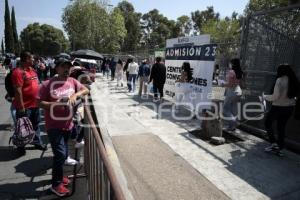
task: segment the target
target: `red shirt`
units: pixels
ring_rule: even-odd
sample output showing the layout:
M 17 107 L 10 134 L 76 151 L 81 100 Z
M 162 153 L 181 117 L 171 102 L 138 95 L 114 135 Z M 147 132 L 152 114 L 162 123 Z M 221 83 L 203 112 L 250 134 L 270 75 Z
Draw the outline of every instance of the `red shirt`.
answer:
M 24 107 L 25 109 L 30 108 L 34 108 L 38 107 L 36 100 L 37 97 L 39 92 L 39 83 L 38 78 L 36 73 L 32 67 L 27 67 L 23 69 L 19 68 L 17 68 L 13 71 L 12 76 L 12 82 L 15 87 L 22 87 L 22 91 Z M 14 99 L 13 104 L 16 108 L 16 109 L 20 109 L 23 107 L 15 100 Z
M 53 77 L 53 78 L 47 81 L 43 82 L 39 92 L 39 97 L 38 97 L 41 101 L 52 102 L 56 102 L 65 97 L 69 97 L 82 89 L 83 85 L 75 79 L 70 77 L 65 81 L 60 81 L 57 77 Z M 73 126 L 73 109 L 67 106 L 60 105 L 53 107 L 53 110 L 45 110 L 45 120 L 46 130 L 53 129 L 67 130 L 71 130 Z

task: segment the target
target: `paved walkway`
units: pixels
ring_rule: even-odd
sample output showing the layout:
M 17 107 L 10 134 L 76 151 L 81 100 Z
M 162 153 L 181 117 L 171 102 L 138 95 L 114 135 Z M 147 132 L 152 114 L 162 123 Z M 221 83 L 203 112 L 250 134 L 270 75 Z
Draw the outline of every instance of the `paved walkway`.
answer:
M 126 89 L 116 88 L 116 83 L 99 77 L 93 86 L 92 95 L 97 115 L 107 130 L 112 140 L 131 191 L 135 199 L 234 199 L 238 200 L 269 199 L 300 199 L 300 156 L 290 152 L 286 151 L 286 156 L 282 158 L 265 153 L 263 149 L 268 145 L 265 141 L 241 131 L 235 133 L 244 141 L 217 146 L 213 146 L 190 133 L 200 128 L 200 122 L 196 120 L 181 121 L 173 119 L 167 110 L 159 116 L 155 108 L 160 103 L 152 104 L 152 99 L 141 99 L 136 96 L 126 93 Z M 179 112 L 179 116 L 189 116 L 187 111 Z M 170 108 L 166 105 L 165 109 Z

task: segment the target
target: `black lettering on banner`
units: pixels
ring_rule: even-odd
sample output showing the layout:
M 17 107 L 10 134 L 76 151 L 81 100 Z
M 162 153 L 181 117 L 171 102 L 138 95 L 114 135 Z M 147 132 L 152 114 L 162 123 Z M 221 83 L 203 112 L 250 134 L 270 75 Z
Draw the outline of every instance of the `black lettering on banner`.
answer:
M 195 60 L 210 61 L 214 61 L 216 54 L 217 45 L 215 44 L 206 44 L 208 45 L 194 46 L 182 46 L 178 47 L 166 48 L 166 60 Z

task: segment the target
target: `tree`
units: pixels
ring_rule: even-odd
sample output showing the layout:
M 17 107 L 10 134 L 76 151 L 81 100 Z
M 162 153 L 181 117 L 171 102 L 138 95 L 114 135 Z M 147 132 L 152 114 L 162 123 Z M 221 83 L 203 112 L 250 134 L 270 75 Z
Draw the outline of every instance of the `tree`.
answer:
M 18 37 L 17 28 L 15 16 L 15 12 L 14 7 L 12 7 L 11 18 L 12 29 L 13 33 L 14 43 L 14 52 L 17 54 L 19 54 L 20 48 L 19 40 Z
M 246 7 L 245 12 L 246 15 L 248 15 L 258 11 L 264 10 L 268 10 L 280 7 L 288 6 L 289 4 L 296 3 L 290 0 L 250 0 Z
M 111 14 L 110 19 L 110 30 L 112 34 L 110 34 L 110 40 L 109 40 L 107 45 L 106 46 L 107 52 L 114 53 L 120 52 L 122 44 L 124 44 L 124 37 L 126 40 L 126 30 L 123 16 L 120 10 L 121 9 L 115 8 Z
M 80 49 L 84 48 L 91 49 L 104 53 L 109 52 L 111 48 L 107 46 L 112 42 L 114 46 L 119 43 L 111 40 L 116 38 L 118 41 L 123 40 L 119 37 L 125 37 L 124 32 L 126 33 L 125 29 L 122 25 L 123 18 L 115 13 L 109 14 L 106 9 L 106 5 L 105 1 L 93 0 L 73 0 L 65 9 L 62 18 L 63 24 L 65 29 L 68 34 L 72 44 L 73 50 Z M 120 49 L 120 47 L 114 47 L 113 49 Z M 119 32 L 123 28 L 124 33 Z M 121 27 L 115 27 L 115 25 L 119 25 Z M 112 16 L 114 20 L 110 20 Z M 119 22 L 112 22 L 116 20 Z M 117 33 L 113 31 L 118 30 Z M 114 27 L 111 26 L 113 23 Z
M 42 55 L 46 55 L 53 56 L 57 54 L 66 50 L 68 46 L 68 42 L 65 37 L 62 31 L 62 30 L 56 28 L 50 25 L 45 24 L 41 25 L 38 23 L 32 23 L 34 24 L 30 24 L 23 30 L 22 30 L 20 38 L 24 49 L 28 50 L 34 53 L 35 54 Z
M 177 18 L 177 20 L 176 25 L 178 29 L 176 29 L 180 32 L 178 32 L 178 36 L 189 36 L 193 28 L 192 26 L 192 22 L 189 16 L 184 15 Z
M 165 47 L 165 42 L 166 40 L 175 36 L 173 31 L 176 30 L 176 22 L 172 20 L 169 21 L 168 18 L 164 17 L 162 14 L 161 15 L 157 9 L 154 9 L 143 15 L 142 18 L 143 38 L 142 38 L 146 45 L 148 47 L 151 49 L 159 47 L 160 48 Z
M 205 34 L 210 34 L 211 36 L 212 41 L 219 44 L 218 49 L 219 54 L 223 55 L 225 58 L 229 58 L 235 55 L 238 50 L 241 30 L 241 26 L 239 20 L 236 18 L 229 18 L 227 17 L 226 19 L 216 20 L 211 19 L 203 25 L 202 29 L 202 33 Z
M 2 55 L 5 54 L 4 43 L 3 42 L 3 38 L 2 40 L 1 47 L 1 51 Z
M 6 52 L 14 52 L 14 41 L 12 28 L 11 23 L 10 17 L 10 13 L 9 9 L 8 0 L 5 0 L 5 17 L 4 15 L 5 21 L 5 46 Z
M 201 33 L 202 28 L 209 20 L 213 20 L 218 21 L 220 16 L 219 13 L 215 13 L 213 6 L 209 7 L 207 7 L 207 9 L 203 11 L 199 11 L 199 10 L 196 11 L 191 13 L 193 24 L 194 22 L 194 26 L 195 30 L 196 30 Z
M 126 1 L 122 1 L 117 6 L 121 12 L 121 13 L 124 18 L 125 23 L 125 27 L 127 32 L 126 36 L 122 45 L 122 51 L 135 51 L 137 48 L 140 42 L 141 36 L 141 31 L 140 24 L 141 14 L 135 12 L 134 8 L 132 4 Z

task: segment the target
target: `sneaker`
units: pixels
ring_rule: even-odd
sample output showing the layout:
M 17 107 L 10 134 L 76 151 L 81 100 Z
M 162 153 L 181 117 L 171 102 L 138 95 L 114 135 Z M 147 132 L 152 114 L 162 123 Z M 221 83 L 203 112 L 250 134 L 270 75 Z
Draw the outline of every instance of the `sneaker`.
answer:
M 50 190 L 58 196 L 61 197 L 66 196 L 70 194 L 70 190 L 66 188 L 63 184 L 59 184 L 57 187 L 53 187 L 53 185 Z
M 73 160 L 69 155 L 65 161 L 65 165 L 73 166 L 77 164 L 78 164 L 78 160 L 77 162 L 74 158 Z
M 64 186 L 65 186 L 69 185 L 71 181 L 70 180 L 67 176 L 64 176 L 62 182 Z
M 75 147 L 76 148 L 80 148 L 84 147 L 84 143 L 85 145 L 84 141 L 80 141 L 82 142 L 76 142 Z
M 280 149 L 279 148 L 277 144 L 275 143 L 272 144 L 268 147 L 265 148 L 265 152 L 270 152 L 276 150 Z

